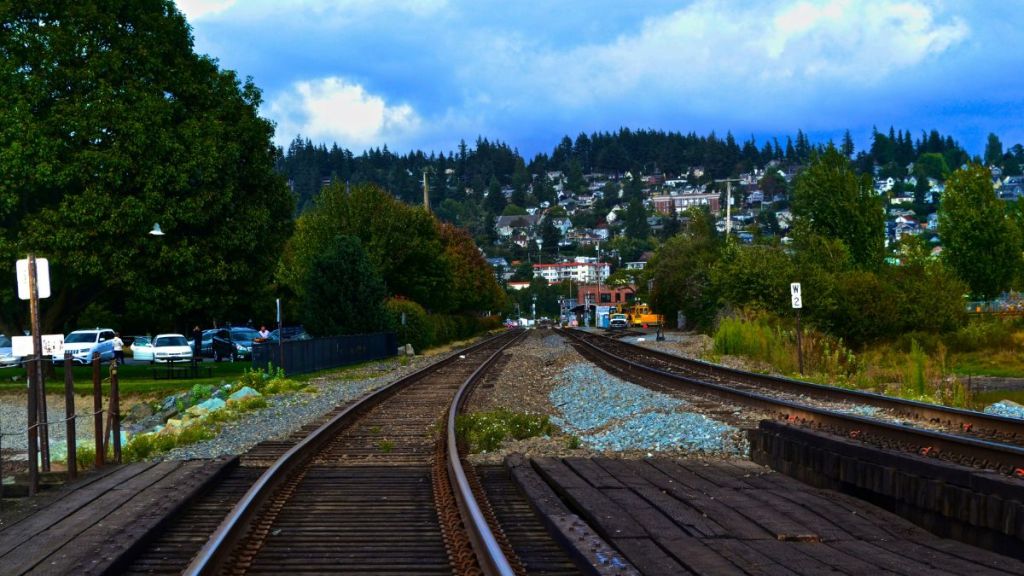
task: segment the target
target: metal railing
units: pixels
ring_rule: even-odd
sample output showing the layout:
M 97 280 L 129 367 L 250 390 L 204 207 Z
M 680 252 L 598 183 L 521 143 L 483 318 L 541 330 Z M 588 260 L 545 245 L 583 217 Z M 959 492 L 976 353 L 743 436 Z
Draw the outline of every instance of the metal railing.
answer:
M 253 345 L 252 362 L 254 368 L 265 368 L 269 365 L 282 368 L 289 375 L 306 373 L 395 356 L 397 352 L 397 337 L 394 332 L 338 336 L 280 342 L 257 343 Z

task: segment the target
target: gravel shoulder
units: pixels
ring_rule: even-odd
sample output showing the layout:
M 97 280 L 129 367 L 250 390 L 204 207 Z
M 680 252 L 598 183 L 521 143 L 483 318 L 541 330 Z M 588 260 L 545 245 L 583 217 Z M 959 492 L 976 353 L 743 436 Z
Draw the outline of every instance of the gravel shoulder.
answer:
M 518 412 L 546 415 L 563 428 L 549 437 L 505 442 L 499 450 L 469 456 L 472 463 L 499 463 L 508 454 L 518 452 L 530 457 L 551 456 L 596 456 L 629 458 L 658 456 L 705 457 L 717 459 L 737 456 L 746 450 L 738 432 L 729 432 L 733 444 L 729 450 L 711 449 L 711 443 L 706 443 L 708 450 L 696 450 L 679 445 L 674 418 L 685 412 L 685 407 L 670 408 L 671 416 L 655 407 L 670 398 L 663 394 L 643 392 L 646 397 L 639 405 L 624 407 L 638 395 L 636 388 L 598 369 L 585 368 L 588 364 L 563 337 L 550 330 L 531 330 L 519 345 L 505 352 L 492 374 L 477 387 L 467 408 L 471 412 L 485 412 L 503 408 Z M 694 355 L 694 349 L 707 345 L 697 337 L 689 338 L 676 334 L 675 342 L 658 342 L 659 345 L 672 345 L 671 353 Z M 716 433 L 712 428 L 717 424 L 709 421 L 686 430 L 697 438 Z M 588 428 L 572 424 L 589 415 L 597 415 L 598 426 Z M 593 388 L 602 388 L 596 395 Z

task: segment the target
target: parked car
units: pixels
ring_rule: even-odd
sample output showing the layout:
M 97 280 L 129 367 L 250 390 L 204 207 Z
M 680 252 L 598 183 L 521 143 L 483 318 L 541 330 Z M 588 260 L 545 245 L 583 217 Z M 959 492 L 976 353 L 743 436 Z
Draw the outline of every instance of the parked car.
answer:
M 193 351 L 193 355 L 197 355 L 200 357 L 212 357 L 213 353 L 212 348 L 212 340 L 214 335 L 219 329 L 214 328 L 212 329 L 203 330 L 201 334 L 201 350 L 197 352 L 195 349 L 194 337 L 189 337 L 189 345 Z
M 216 329 L 212 334 L 211 343 L 211 355 L 216 362 L 225 359 L 231 360 L 251 358 L 253 341 L 259 337 L 259 333 L 254 329 L 242 327 Z
M 135 336 L 129 348 L 135 361 L 154 362 L 154 345 L 152 340 L 146 336 Z
M 193 357 L 192 350 L 185 336 L 180 334 L 169 333 L 167 334 L 158 334 L 153 341 L 153 361 L 158 363 L 171 362 L 182 362 L 191 361 Z
M 13 355 L 11 338 L 5 335 L 0 335 L 0 367 L 7 367 L 18 366 L 23 358 Z
M 297 340 L 309 340 L 313 337 L 305 330 L 303 326 L 286 326 L 281 329 L 271 331 L 267 341 L 275 342 L 280 340 L 282 331 L 284 341 Z
M 113 346 L 114 330 L 107 328 L 95 328 L 97 329 L 77 330 L 65 335 L 63 348 L 61 354 L 53 358 L 54 365 L 62 365 L 65 353 L 71 353 L 73 363 L 85 365 L 91 363 L 93 353 L 99 353 L 101 362 L 113 360 L 114 356 Z
M 626 329 L 629 323 L 627 314 L 611 314 L 609 318 L 609 329 L 612 330 Z

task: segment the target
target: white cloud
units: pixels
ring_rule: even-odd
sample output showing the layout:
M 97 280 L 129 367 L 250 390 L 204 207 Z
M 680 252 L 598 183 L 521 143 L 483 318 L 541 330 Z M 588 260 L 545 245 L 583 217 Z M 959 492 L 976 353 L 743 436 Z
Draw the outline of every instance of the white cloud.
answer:
M 291 0 L 285 3 L 278 0 L 247 0 L 243 3 L 236 0 L 175 0 L 178 7 L 186 16 L 189 21 L 193 22 L 207 16 L 216 16 L 232 8 L 232 17 L 249 20 L 268 18 L 291 20 L 307 16 L 314 22 L 321 25 L 326 21 L 336 23 L 339 18 L 343 21 L 383 12 L 405 14 L 414 17 L 427 17 L 444 11 L 448 5 L 448 0 L 392 0 L 388 2 L 382 2 L 378 0 Z
M 376 146 L 383 142 L 406 142 L 420 131 L 423 121 L 409 104 L 389 104 L 382 97 L 368 93 L 362 86 L 338 77 L 328 77 L 316 80 L 296 82 L 287 92 L 280 94 L 269 102 L 268 116 L 277 123 L 276 139 L 282 146 L 299 134 L 315 141 L 333 141 L 354 150 L 364 146 Z
M 515 85 L 530 90 L 529 99 L 540 93 L 568 107 L 582 107 L 606 100 L 629 98 L 644 102 L 650 94 L 686 96 L 697 107 L 702 101 L 715 108 L 725 101 L 735 102 L 735 91 L 795 93 L 824 84 L 852 86 L 877 85 L 940 54 L 969 37 L 969 27 L 958 17 L 942 19 L 936 6 L 928 0 L 828 0 L 824 1 L 790 0 L 750 3 L 700 0 L 665 17 L 646 20 L 639 30 L 625 33 L 605 44 L 580 46 L 560 53 L 542 52 L 520 40 L 490 41 L 491 59 L 463 72 L 468 77 L 489 76 L 498 93 L 509 93 Z M 530 49 L 529 58 L 523 58 L 524 49 Z
M 235 5 L 236 0 L 175 0 L 177 7 L 186 17 L 189 22 L 193 22 L 202 18 L 205 16 L 218 14 L 225 11 Z

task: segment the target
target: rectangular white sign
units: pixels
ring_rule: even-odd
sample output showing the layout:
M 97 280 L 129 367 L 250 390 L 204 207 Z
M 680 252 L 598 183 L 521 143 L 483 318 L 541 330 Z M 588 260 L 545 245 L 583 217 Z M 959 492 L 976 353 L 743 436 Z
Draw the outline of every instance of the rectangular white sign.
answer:
M 37 293 L 39 298 L 47 298 L 51 295 L 48 266 L 48 261 L 44 258 L 36 258 L 36 281 Z M 20 299 L 27 300 L 31 299 L 29 281 L 29 263 L 28 259 L 21 259 L 16 262 L 16 272 L 18 284 L 18 294 Z
M 64 334 L 54 334 L 52 335 L 41 335 L 43 355 L 62 357 L 64 338 Z M 15 356 L 29 356 L 33 355 L 32 336 L 14 336 L 12 339 L 12 354 Z
M 800 283 L 791 283 L 791 288 L 792 308 L 797 309 L 802 308 L 802 300 L 801 287 Z

